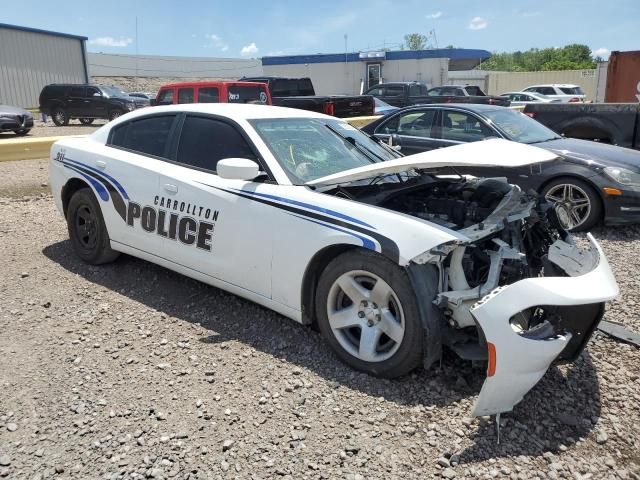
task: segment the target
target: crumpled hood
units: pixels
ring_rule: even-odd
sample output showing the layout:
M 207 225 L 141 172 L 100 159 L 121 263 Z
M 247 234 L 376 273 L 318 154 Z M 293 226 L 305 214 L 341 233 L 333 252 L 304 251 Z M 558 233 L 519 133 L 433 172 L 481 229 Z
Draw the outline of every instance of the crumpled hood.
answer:
M 27 111 L 23 109 L 23 108 L 5 105 L 0 105 L 0 116 L 7 114 L 14 116 L 12 115 L 32 115 Z
M 471 167 L 476 166 L 517 167 L 550 161 L 557 158 L 558 154 L 552 151 L 532 146 L 501 139 L 492 139 L 484 141 L 474 142 L 420 153 L 396 159 L 355 168 L 323 177 L 307 182 L 306 185 L 336 184 L 370 178 L 375 176 L 399 173 L 412 169 L 424 169 L 461 166 Z

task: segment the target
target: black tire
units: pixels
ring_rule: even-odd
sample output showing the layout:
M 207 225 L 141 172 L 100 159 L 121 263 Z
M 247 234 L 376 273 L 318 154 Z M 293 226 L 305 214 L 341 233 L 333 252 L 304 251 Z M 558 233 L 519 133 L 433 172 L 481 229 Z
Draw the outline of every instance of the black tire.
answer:
M 315 306 L 319 329 L 340 359 L 353 368 L 378 377 L 389 378 L 399 377 L 408 373 L 420 365 L 423 359 L 424 341 L 424 331 L 421 323 L 418 301 L 411 283 L 405 271 L 386 258 L 374 252 L 362 250 L 352 250 L 340 255 L 331 261 L 323 271 L 318 283 L 315 301 Z M 379 355 L 377 348 L 391 342 L 392 348 L 382 352 L 380 360 L 372 361 L 363 360 L 348 350 L 357 346 L 347 343 L 357 340 L 359 345 L 365 328 L 381 328 L 380 316 L 369 323 L 368 317 L 362 317 L 363 312 L 358 312 L 358 321 L 363 320 L 361 325 L 344 328 L 334 332 L 329 319 L 329 308 L 333 309 L 334 299 L 342 295 L 343 309 L 357 308 L 363 310 L 362 303 L 352 302 L 350 297 L 337 285 L 338 280 L 355 272 L 365 272 L 381 278 L 392 291 L 399 303 L 399 308 L 387 309 L 401 312 L 403 323 L 404 333 L 399 343 L 384 334 L 375 343 L 375 355 Z M 366 285 L 367 275 L 354 278 Z M 335 296 L 336 288 L 343 292 Z M 373 311 L 379 311 L 375 303 Z M 393 306 L 391 302 L 385 306 Z M 375 286 L 377 282 L 369 285 Z M 388 358 L 383 357 L 390 354 Z
M 595 189 L 590 185 L 579 179 L 571 177 L 560 177 L 553 180 L 542 189 L 541 194 L 549 201 L 553 201 L 553 198 L 561 198 L 555 193 L 561 191 L 565 185 L 573 188 L 577 194 L 577 198 L 588 200 L 588 209 L 584 207 L 577 207 L 577 202 L 571 202 L 570 198 L 565 199 L 556 210 L 559 218 L 563 226 L 569 226 L 568 230 L 575 232 L 588 231 L 598 224 L 603 220 L 603 207 L 601 199 Z M 579 223 L 574 217 L 570 220 L 574 226 L 568 225 L 563 220 L 563 216 L 570 215 L 573 208 L 578 208 L 576 211 L 581 220 Z
M 31 129 L 19 129 L 21 130 L 16 130 L 14 131 L 15 135 L 19 136 L 23 136 L 28 134 L 29 133 Z
M 109 112 L 109 120 L 111 121 L 115 119 L 124 114 L 123 110 L 115 109 Z
M 114 261 L 120 254 L 111 249 L 109 236 L 104 221 L 99 204 L 91 189 L 84 188 L 74 193 L 67 208 L 67 222 L 69 237 L 75 252 L 83 261 L 92 265 L 98 265 Z
M 92 118 L 80 118 L 80 123 L 83 125 L 91 125 L 94 121 L 94 119 Z
M 69 121 L 69 117 L 66 111 L 61 107 L 56 107 L 51 111 L 52 120 L 56 126 L 64 126 L 68 125 Z

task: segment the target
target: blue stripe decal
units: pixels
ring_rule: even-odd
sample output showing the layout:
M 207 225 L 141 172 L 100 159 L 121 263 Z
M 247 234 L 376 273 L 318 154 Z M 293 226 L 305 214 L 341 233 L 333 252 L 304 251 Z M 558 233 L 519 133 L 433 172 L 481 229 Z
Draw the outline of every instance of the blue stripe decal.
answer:
M 344 233 L 348 234 L 357 238 L 361 240 L 363 244 L 363 247 L 377 252 L 376 244 L 370 239 L 366 237 L 359 235 L 347 230 L 337 227 L 316 221 L 307 217 L 291 213 L 288 214 L 302 219 L 325 227 Z
M 78 169 L 70 165 L 64 165 L 68 168 L 78 173 L 88 180 L 95 189 L 100 197 L 104 201 L 109 201 L 109 195 L 106 189 L 103 184 L 94 179 Z
M 66 156 L 63 161 L 63 165 L 66 162 L 70 162 L 72 163 L 100 174 L 110 180 L 114 185 L 121 193 L 125 199 L 130 200 L 126 192 L 119 182 L 111 176 L 103 171 L 90 166 L 83 163 L 71 159 Z
M 317 211 L 322 213 L 329 214 L 342 219 L 374 229 L 376 228 L 367 223 L 339 212 L 294 200 L 272 195 L 238 189 L 231 189 L 244 194 L 263 197 L 306 208 Z

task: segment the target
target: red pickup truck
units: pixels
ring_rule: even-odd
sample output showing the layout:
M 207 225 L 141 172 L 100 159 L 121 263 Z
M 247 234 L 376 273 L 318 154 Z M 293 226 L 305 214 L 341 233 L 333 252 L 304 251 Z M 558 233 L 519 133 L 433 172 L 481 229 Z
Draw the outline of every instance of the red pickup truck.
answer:
M 151 105 L 164 105 L 194 103 L 254 103 L 272 105 L 270 94 L 266 84 L 237 81 L 203 81 L 201 82 L 187 82 L 167 84 L 161 87 L 155 99 L 151 101 Z

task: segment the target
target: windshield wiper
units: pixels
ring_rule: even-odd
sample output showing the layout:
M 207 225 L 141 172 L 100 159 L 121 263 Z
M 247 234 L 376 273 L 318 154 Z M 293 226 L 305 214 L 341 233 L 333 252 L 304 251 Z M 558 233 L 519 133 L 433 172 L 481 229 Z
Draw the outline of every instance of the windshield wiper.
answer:
M 374 163 L 388 161 L 385 158 L 377 154 L 359 142 L 352 136 L 346 136 L 342 134 L 328 124 L 324 124 L 327 129 L 328 129 L 343 140 L 353 146 L 361 153 Z

